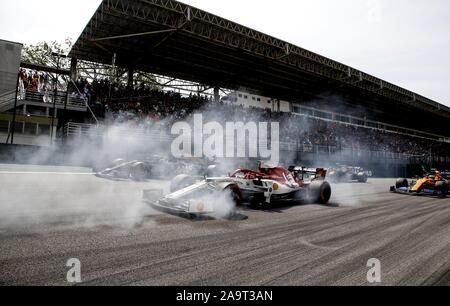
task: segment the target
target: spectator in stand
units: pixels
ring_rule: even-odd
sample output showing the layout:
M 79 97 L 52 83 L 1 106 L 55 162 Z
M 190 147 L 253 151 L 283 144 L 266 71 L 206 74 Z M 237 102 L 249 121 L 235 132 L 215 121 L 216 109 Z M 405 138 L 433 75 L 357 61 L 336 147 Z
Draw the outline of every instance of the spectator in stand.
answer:
M 211 98 L 193 94 L 183 96 L 175 92 L 167 92 L 156 90 L 147 86 L 143 82 L 139 84 L 135 82 L 134 86 L 126 86 L 116 81 L 111 84 L 107 79 L 96 80 L 91 83 L 84 79 L 79 79 L 76 83 L 78 88 L 89 101 L 91 105 L 100 105 L 104 110 L 104 115 L 108 123 L 118 123 L 127 124 L 146 129 L 155 128 L 162 124 L 168 126 L 175 121 L 184 120 L 197 110 L 204 111 L 205 116 L 210 116 L 212 120 L 224 123 L 228 121 L 276 121 L 280 123 L 282 141 L 300 144 L 306 151 L 314 152 L 315 147 L 325 147 L 333 152 L 348 148 L 362 150 L 381 151 L 414 155 L 437 154 L 448 156 L 450 151 L 450 144 L 438 141 L 425 139 L 342 123 L 325 121 L 286 113 L 273 112 L 268 109 L 253 108 L 246 109 L 230 104 L 213 104 Z
M 39 91 L 39 79 L 40 79 L 38 74 L 35 72 L 32 77 L 31 82 L 31 90 L 37 92 Z
M 43 98 L 43 102 L 46 103 L 50 103 L 52 102 L 52 98 L 50 96 L 50 87 L 49 89 L 48 85 L 44 84 L 42 88 L 42 91 L 44 95 Z

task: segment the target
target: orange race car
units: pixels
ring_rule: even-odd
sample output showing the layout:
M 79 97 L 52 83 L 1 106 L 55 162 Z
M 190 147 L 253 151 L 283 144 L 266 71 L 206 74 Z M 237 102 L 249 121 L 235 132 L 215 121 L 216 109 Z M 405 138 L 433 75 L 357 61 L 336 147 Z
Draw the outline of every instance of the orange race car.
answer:
M 398 179 L 395 186 L 391 186 L 390 191 L 392 192 L 413 195 L 423 195 L 432 196 L 445 197 L 450 194 L 449 182 L 450 176 L 450 172 L 445 172 L 435 171 L 435 172 L 424 177 L 420 179 L 408 181 L 406 178 L 402 178 Z

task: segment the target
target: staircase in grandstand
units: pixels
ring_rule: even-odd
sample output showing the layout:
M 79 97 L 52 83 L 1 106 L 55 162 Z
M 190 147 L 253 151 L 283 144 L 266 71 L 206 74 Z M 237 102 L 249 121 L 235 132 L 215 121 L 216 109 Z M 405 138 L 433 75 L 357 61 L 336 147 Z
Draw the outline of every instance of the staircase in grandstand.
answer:
M 15 95 L 15 91 L 10 91 L 8 92 L 7 92 L 0 94 L 0 112 L 3 112 L 8 110 L 14 107 Z

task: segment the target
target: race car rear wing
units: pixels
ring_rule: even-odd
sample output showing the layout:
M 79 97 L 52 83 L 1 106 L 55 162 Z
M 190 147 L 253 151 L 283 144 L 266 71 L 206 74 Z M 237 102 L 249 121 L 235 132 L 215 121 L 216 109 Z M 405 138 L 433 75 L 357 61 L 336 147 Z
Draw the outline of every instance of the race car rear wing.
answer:
M 298 175 L 302 175 L 302 179 L 305 175 L 314 175 L 316 179 L 321 178 L 321 179 L 325 179 L 326 178 L 327 170 L 323 168 L 309 168 L 298 166 L 290 166 L 288 170 L 298 176 Z

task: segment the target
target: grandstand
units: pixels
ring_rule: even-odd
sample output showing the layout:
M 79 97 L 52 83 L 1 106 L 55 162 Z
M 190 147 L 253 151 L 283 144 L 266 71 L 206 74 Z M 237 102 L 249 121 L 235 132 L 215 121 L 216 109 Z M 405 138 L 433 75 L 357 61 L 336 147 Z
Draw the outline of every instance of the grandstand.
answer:
M 57 94 L 47 97 L 56 107 L 53 112 L 51 103 L 45 103 L 46 95 L 42 90 L 24 90 L 18 97 L 23 119 L 28 115 L 48 117 L 56 112 L 60 121 L 56 123 L 63 138 L 91 135 L 99 137 L 105 133 L 104 128 L 99 128 L 97 119 L 104 125 L 119 123 L 129 129 L 123 132 L 143 135 L 144 142 L 155 133 L 155 126 L 163 130 L 175 121 L 184 119 L 197 110 L 232 115 L 235 120 L 264 119 L 282 122 L 282 149 L 287 162 L 336 162 L 381 165 L 387 169 L 393 165 L 403 167 L 411 163 L 450 164 L 450 129 L 446 128 L 450 120 L 450 108 L 373 76 L 304 49 L 174 0 L 103 0 L 70 52 L 71 68 L 58 70 L 22 63 L 22 68 L 32 71 L 41 70 L 60 75 L 66 83 Z M 104 76 L 98 79 L 87 79 L 77 67 L 83 61 L 122 69 L 128 76 L 127 82 L 120 82 L 113 76 Z M 137 71 L 157 76 L 145 83 L 133 80 Z M 10 132 L 11 117 L 0 117 L 4 131 Z M 34 123 L 36 129 L 30 133 L 39 134 L 39 123 Z M 57 111 L 62 108 L 64 116 Z
M 104 0 L 71 50 L 70 56 L 89 61 L 97 61 L 110 64 L 115 53 L 115 63 L 119 66 L 131 69 L 139 69 L 222 88 L 249 91 L 256 91 L 260 94 L 282 100 L 305 104 L 313 101 L 315 105 L 333 111 L 342 110 L 357 117 L 366 117 L 369 109 L 373 120 L 425 131 L 450 137 L 450 131 L 440 128 L 450 119 L 450 109 L 436 102 L 350 67 L 275 38 L 173 0 L 124 1 L 116 0 Z M 338 103 L 333 99 L 327 99 L 325 94 L 330 92 L 343 98 Z M 422 116 L 425 110 L 427 117 Z
M 446 142 L 450 142 L 450 138 L 447 138 L 440 135 L 425 132 L 415 129 L 406 128 L 394 125 L 367 119 L 367 117 L 362 118 L 353 116 L 343 113 L 332 112 L 314 107 L 294 103 L 290 103 L 287 101 L 282 101 L 268 97 L 261 96 L 237 91 L 222 98 L 222 102 L 238 106 L 249 108 L 255 108 L 268 109 L 271 111 L 276 112 L 293 113 L 293 114 L 330 122 L 342 123 L 347 125 L 384 131 L 422 138 L 427 138 L 433 140 L 438 140 Z

